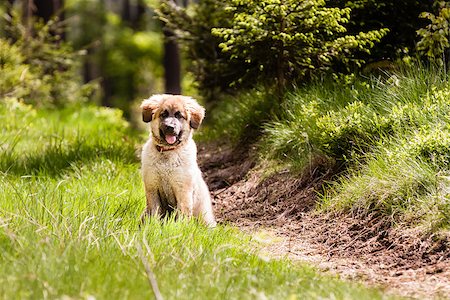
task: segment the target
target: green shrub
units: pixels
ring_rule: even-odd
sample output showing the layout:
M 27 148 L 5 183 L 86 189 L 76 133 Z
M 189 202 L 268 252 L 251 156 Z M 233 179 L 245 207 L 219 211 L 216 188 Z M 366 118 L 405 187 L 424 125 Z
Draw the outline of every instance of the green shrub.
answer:
M 332 160 L 346 161 L 357 148 L 361 148 L 365 145 L 370 134 L 365 134 L 363 125 L 367 127 L 373 122 L 372 117 L 374 109 L 359 98 L 369 90 L 363 83 L 358 87 L 345 87 L 330 81 L 326 82 L 318 82 L 296 90 L 290 95 L 283 106 L 284 113 L 279 120 L 265 125 L 265 135 L 263 136 L 262 147 L 269 157 L 287 160 L 292 163 L 295 168 L 303 168 L 313 157 L 324 156 Z
M 383 39 L 372 48 L 370 54 L 361 53 L 361 58 L 369 62 L 376 62 L 384 60 L 394 61 L 399 58 L 404 58 L 405 61 L 410 61 L 415 55 L 415 46 L 417 42 L 416 30 L 424 26 L 426 22 L 418 17 L 422 12 L 431 10 L 433 5 L 433 1 L 409 0 L 399 0 L 395 1 L 389 0 L 327 0 L 327 5 L 351 9 L 350 16 L 350 20 L 347 27 L 349 34 L 356 34 L 362 31 L 368 31 L 382 27 L 390 30 Z
M 350 10 L 325 7 L 325 1 L 315 0 L 298 2 L 290 0 L 282 1 L 271 0 L 263 1 L 231 1 L 225 4 L 216 0 L 203 1 L 187 9 L 175 7 L 171 1 L 165 0 L 159 12 L 160 17 L 185 45 L 188 50 L 189 57 L 194 63 L 193 71 L 200 85 L 200 90 L 217 88 L 221 90 L 229 90 L 233 87 L 247 88 L 262 84 L 277 85 L 280 92 L 286 86 L 292 84 L 293 80 L 309 78 L 327 70 L 337 62 L 342 63 L 347 66 L 361 63 L 355 52 L 366 52 L 387 33 L 385 29 L 378 29 L 351 35 L 346 34 L 345 25 L 348 21 Z
M 353 35 L 346 35 L 345 25 L 349 19 L 350 9 L 346 8 L 342 9 L 326 7 L 325 1 L 317 0 L 301 1 L 289 0 L 243 1 L 237 0 L 231 2 L 227 8 L 233 15 L 231 28 L 214 28 L 212 32 L 223 40 L 220 46 L 224 52 L 231 52 L 231 57 L 242 62 L 244 69 L 239 77 L 246 76 L 254 81 L 273 82 L 275 78 L 279 90 L 282 90 L 294 80 L 308 78 L 330 68 L 335 60 L 348 65 L 353 58 L 352 53 L 356 51 L 367 51 L 388 32 L 384 29 L 374 30 Z
M 447 128 L 442 131 L 435 128 L 423 127 L 403 137 L 379 139 L 373 146 L 373 151 L 365 155 L 364 159 L 357 160 L 354 168 L 348 171 L 346 176 L 341 177 L 329 187 L 323 199 L 322 208 L 329 210 L 350 212 L 354 215 L 365 217 L 370 214 L 380 214 L 384 216 L 388 216 L 393 223 L 403 222 L 422 227 L 424 231 L 448 230 L 450 226 L 450 192 L 448 188 L 450 172 L 448 166 L 450 154 L 450 130 Z
M 233 143 L 237 143 L 244 140 L 248 142 L 256 142 L 259 138 L 263 129 L 264 124 L 270 121 L 277 112 L 273 104 L 273 100 L 275 96 L 261 89 L 254 89 L 254 90 L 240 93 L 236 96 L 231 96 L 225 97 L 207 112 L 207 119 L 204 125 L 197 135 L 197 138 L 211 141 L 227 139 Z M 235 100 L 239 97 L 239 101 Z
M 438 203 L 443 200 L 437 197 L 439 192 L 436 188 L 439 180 L 434 169 L 427 163 L 416 157 L 393 157 L 391 152 L 393 148 L 389 147 L 382 148 L 363 164 L 359 166 L 359 170 L 350 172 L 347 177 L 342 177 L 328 189 L 322 203 L 322 208 L 336 211 L 351 212 L 354 216 L 367 217 L 370 213 L 389 217 L 392 222 L 407 222 L 417 225 L 422 222 L 430 228 L 424 221 L 432 219 L 441 224 L 448 223 L 449 219 L 442 219 Z
M 419 17 L 427 19 L 432 23 L 423 28 L 417 30 L 417 33 L 421 39 L 416 46 L 419 53 L 425 56 L 430 60 L 441 66 L 448 64 L 450 53 L 450 4 L 447 2 L 438 2 L 442 4 L 437 15 L 427 12 L 422 13 Z
M 25 81 L 29 81 L 30 75 L 29 70 L 28 72 L 29 67 L 24 62 L 25 59 L 17 46 L 11 45 L 4 39 L 0 39 L 0 69 L 2 73 L 2 77 L 0 80 L 0 97 L 4 97 L 8 95 L 13 95 L 20 97 L 24 94 L 30 93 L 22 84 Z

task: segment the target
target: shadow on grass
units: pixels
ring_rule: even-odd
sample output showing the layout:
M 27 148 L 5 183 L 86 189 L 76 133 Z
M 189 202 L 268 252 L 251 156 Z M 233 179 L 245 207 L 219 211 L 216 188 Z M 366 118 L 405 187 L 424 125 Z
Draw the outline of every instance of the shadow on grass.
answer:
M 12 174 L 21 176 L 30 175 L 44 175 L 54 177 L 58 177 L 63 175 L 65 171 L 75 165 L 83 165 L 96 160 L 108 159 L 114 161 L 120 161 L 124 163 L 138 163 L 137 153 L 133 143 L 123 140 L 112 143 L 104 142 L 98 142 L 91 144 L 80 141 L 76 141 L 67 145 L 53 145 L 48 147 L 41 152 L 37 151 L 30 153 L 23 152 L 19 154 L 13 148 L 7 150 L 0 154 L 0 172 L 7 174 Z

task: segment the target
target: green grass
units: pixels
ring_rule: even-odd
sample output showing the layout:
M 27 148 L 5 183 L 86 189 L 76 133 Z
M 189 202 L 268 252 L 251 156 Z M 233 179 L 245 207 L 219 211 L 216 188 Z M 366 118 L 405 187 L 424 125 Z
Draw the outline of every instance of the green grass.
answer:
M 244 92 L 236 96 L 225 96 L 206 112 L 206 121 L 202 126 L 202 130 L 196 135 L 196 139 L 200 141 L 223 141 L 225 140 L 231 144 L 236 144 L 242 141 L 256 142 L 262 131 L 262 124 L 269 121 L 277 112 L 278 107 L 273 102 L 277 101 L 276 97 L 262 88 Z
M 389 77 L 364 80 L 358 79 L 351 85 L 338 84 L 334 82 L 321 82 L 304 87 L 293 92 L 283 107 L 285 112 L 279 120 L 266 124 L 260 150 L 271 160 L 287 162 L 295 170 L 302 170 L 317 157 L 328 160 L 340 173 L 325 191 L 321 207 L 339 212 L 346 211 L 363 217 L 378 212 L 397 223 L 422 227 L 426 231 L 450 230 L 450 195 L 449 191 L 450 161 L 450 86 L 449 75 L 442 70 L 419 68 L 405 70 Z
M 11 100 L 0 103 L 0 116 L 2 125 L 0 142 L 0 299 L 58 299 L 62 298 L 87 299 L 144 299 L 154 297 L 144 265 L 149 266 L 165 299 L 253 299 L 257 298 L 288 299 L 386 299 L 381 291 L 364 288 L 358 284 L 341 281 L 337 278 L 321 275 L 311 267 L 284 260 L 263 258 L 259 253 L 259 245 L 248 236 L 229 226 L 222 225 L 210 230 L 193 220 L 167 220 L 163 222 L 152 220 L 139 227 L 139 217 L 145 202 L 136 153 L 137 144 L 143 142 L 144 137 L 132 131 L 117 110 L 91 107 L 72 107 L 57 111 L 37 110 Z

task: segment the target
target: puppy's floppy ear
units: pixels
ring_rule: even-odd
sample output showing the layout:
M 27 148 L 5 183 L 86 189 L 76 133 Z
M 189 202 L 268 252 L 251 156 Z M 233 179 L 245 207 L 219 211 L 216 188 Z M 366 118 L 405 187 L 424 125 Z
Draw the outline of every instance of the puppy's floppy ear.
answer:
M 202 106 L 198 104 L 196 100 L 190 97 L 185 97 L 185 104 L 186 109 L 190 114 L 190 126 L 194 129 L 198 129 L 205 115 L 205 110 Z
M 142 111 L 142 115 L 143 121 L 149 123 L 152 119 L 152 115 L 154 114 L 155 110 L 157 110 L 160 104 L 163 99 L 163 95 L 154 95 L 149 98 L 144 100 L 143 101 L 140 107 Z

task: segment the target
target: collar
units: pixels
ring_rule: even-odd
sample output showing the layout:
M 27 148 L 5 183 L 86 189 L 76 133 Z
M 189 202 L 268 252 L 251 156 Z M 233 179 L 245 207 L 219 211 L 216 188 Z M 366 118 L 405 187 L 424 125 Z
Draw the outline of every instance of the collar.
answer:
M 182 143 L 181 141 L 177 141 L 174 145 L 168 146 L 159 144 L 162 143 L 162 141 L 152 133 L 152 136 L 154 140 L 153 142 L 155 147 L 157 151 L 161 153 L 174 150 L 178 148 Z
M 164 152 L 175 150 L 178 147 L 169 147 L 157 145 L 155 145 L 157 151 L 161 153 Z

